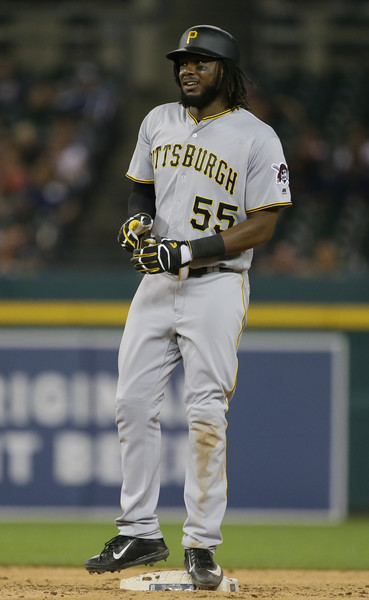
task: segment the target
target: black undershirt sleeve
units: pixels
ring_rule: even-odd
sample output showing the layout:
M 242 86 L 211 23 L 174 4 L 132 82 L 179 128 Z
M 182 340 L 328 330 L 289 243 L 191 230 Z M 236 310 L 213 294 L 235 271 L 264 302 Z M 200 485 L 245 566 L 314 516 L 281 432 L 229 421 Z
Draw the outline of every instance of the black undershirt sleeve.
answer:
M 128 200 L 128 213 L 129 217 L 130 217 L 138 213 L 145 213 L 149 214 L 153 219 L 156 213 L 155 200 L 155 191 L 154 184 L 148 183 L 148 184 L 136 182 L 133 182 L 133 189 L 131 194 Z

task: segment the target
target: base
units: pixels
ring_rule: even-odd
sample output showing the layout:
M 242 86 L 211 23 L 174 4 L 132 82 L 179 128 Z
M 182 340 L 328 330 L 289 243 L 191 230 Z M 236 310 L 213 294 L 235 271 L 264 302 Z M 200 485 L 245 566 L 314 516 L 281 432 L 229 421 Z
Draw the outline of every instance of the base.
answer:
M 193 583 L 191 578 L 187 571 L 173 570 L 168 571 L 158 571 L 147 573 L 120 580 L 120 589 L 133 590 L 151 591 L 160 590 L 181 590 L 192 591 L 198 589 Z M 218 587 L 213 589 L 213 591 L 239 592 L 238 580 L 224 576 Z

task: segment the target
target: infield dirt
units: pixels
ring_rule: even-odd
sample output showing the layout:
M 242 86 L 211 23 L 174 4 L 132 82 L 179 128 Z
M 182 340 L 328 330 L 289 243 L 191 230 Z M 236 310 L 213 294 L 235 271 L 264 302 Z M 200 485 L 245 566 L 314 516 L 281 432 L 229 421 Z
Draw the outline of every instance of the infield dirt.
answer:
M 254 599 L 291 600 L 332 600 L 338 598 L 348 598 L 352 600 L 369 600 L 369 571 L 345 571 L 259 570 L 224 570 L 227 576 L 238 579 L 240 592 L 215 592 L 200 590 L 190 592 L 156 591 L 127 591 L 120 589 L 120 580 L 141 573 L 148 572 L 148 569 L 129 569 L 116 574 L 90 575 L 82 568 L 42 567 L 13 567 L 0 567 L 0 600 L 39 600 L 64 598 L 66 600 L 145 600 L 159 598 L 173 599 L 186 598 L 188 593 L 193 594 L 195 598 L 207 599 L 212 598 L 232 600 L 250 600 Z

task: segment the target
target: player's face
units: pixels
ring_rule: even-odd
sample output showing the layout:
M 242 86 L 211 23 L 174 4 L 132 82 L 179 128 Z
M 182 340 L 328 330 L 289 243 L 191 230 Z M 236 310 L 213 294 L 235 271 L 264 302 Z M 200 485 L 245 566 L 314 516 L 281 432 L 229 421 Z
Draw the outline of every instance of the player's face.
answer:
M 181 87 L 181 101 L 186 106 L 190 106 L 202 109 L 211 104 L 218 97 L 219 93 L 218 83 L 221 70 L 219 61 L 206 57 L 194 54 L 191 54 L 180 57 L 179 62 L 179 79 Z

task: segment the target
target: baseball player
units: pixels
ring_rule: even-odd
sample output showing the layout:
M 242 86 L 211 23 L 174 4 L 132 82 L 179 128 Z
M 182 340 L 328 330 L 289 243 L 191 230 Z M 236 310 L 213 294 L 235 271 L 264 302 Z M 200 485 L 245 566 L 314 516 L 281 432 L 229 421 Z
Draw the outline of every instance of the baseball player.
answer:
M 168 380 L 179 361 L 184 361 L 184 401 L 188 423 L 189 441 L 184 493 L 187 516 L 183 528 L 184 564 L 197 588 L 214 589 L 220 584 L 224 573 L 214 559 L 215 548 L 222 542 L 221 527 L 227 500 L 226 459 L 226 414 L 236 386 L 238 344 L 245 325 L 249 298 L 248 272 L 255 246 L 266 242 L 272 237 L 280 209 L 291 204 L 287 165 L 280 142 L 274 130 L 248 111 L 245 76 L 239 67 L 239 51 L 234 36 L 210 24 L 190 27 L 181 37 L 178 48 L 166 55 L 173 63 L 175 79 L 180 89 L 180 101 L 157 106 L 143 120 L 127 175 L 134 183 L 129 202 L 129 218 L 122 226 L 117 238 L 124 249 L 132 252 L 133 267 L 144 275 L 131 304 L 120 348 L 116 406 L 117 424 L 121 448 L 123 483 L 121 493 L 122 514 L 116 521 L 119 533 L 106 543 L 101 553 L 87 560 L 85 566 L 89 572 L 117 571 L 136 565 L 153 563 L 166 558 L 169 554 L 155 513 L 159 495 L 160 437 L 160 412 Z

